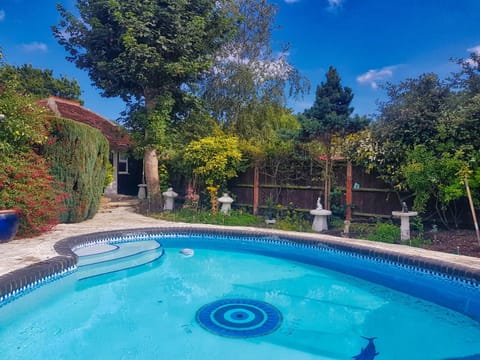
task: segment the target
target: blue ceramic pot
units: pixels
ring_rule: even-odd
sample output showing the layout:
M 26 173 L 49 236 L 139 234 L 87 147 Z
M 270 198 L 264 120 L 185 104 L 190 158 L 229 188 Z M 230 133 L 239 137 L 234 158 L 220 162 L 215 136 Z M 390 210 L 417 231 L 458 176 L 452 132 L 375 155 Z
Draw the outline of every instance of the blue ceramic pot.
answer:
M 15 236 L 19 226 L 19 218 L 18 213 L 14 210 L 0 210 L 0 242 L 7 242 L 13 239 Z

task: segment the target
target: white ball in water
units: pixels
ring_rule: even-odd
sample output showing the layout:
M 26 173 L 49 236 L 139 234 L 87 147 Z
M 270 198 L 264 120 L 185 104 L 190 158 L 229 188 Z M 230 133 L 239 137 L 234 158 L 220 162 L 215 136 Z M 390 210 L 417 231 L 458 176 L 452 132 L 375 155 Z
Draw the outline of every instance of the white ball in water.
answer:
M 194 255 L 194 250 L 192 249 L 186 248 L 181 250 L 180 249 L 180 254 L 184 255 L 186 257 L 190 257 Z

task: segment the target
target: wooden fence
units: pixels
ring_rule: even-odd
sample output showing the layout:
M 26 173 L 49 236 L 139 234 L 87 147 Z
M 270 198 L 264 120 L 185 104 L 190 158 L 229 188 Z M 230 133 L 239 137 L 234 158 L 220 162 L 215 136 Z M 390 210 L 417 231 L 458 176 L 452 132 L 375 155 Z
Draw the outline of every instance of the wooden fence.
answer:
M 301 174 L 297 177 L 302 181 L 279 184 L 275 180 L 260 171 L 259 182 L 259 209 L 265 208 L 267 199 L 271 198 L 276 204 L 287 206 L 292 203 L 294 207 L 300 210 L 307 211 L 316 207 L 317 198 L 321 197 L 324 204 L 323 195 L 324 191 L 321 175 L 322 169 L 318 167 L 313 169 L 303 169 L 304 172 L 310 172 L 310 174 Z M 397 193 L 393 191 L 373 174 L 368 174 L 360 167 L 352 166 L 352 216 L 373 217 L 390 217 L 393 210 L 401 210 L 401 202 Z M 236 197 L 236 206 L 253 207 L 253 184 L 254 174 L 253 169 L 249 169 L 229 184 L 229 189 Z M 336 162 L 333 171 L 333 192 L 332 207 L 346 207 L 346 162 Z M 304 179 L 312 179 L 307 181 Z

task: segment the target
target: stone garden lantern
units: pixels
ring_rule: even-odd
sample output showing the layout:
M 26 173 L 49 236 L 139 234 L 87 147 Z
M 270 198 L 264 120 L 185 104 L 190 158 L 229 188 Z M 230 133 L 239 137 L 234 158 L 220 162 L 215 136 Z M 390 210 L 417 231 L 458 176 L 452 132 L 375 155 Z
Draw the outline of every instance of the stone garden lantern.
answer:
M 177 193 L 173 191 L 173 188 L 168 188 L 168 190 L 167 191 L 162 193 L 165 199 L 164 206 L 164 210 L 168 210 L 170 211 L 174 209 L 174 200 L 178 195 Z
M 228 214 L 231 209 L 231 204 L 235 201 L 226 193 L 224 193 L 223 196 L 218 199 L 218 200 L 221 204 L 221 208 L 220 210 L 224 215 Z

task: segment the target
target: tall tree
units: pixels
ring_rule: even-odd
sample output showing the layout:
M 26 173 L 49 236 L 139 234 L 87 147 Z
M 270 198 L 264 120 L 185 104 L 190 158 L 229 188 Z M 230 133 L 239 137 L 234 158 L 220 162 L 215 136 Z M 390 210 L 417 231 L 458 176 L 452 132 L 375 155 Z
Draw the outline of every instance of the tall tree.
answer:
M 146 110 L 146 119 L 143 123 L 144 129 L 144 154 L 145 174 L 149 198 L 156 207 L 160 207 L 161 199 L 159 182 L 157 150 L 162 146 L 162 133 L 177 101 L 185 91 L 188 83 L 196 79 L 199 73 L 210 67 L 213 53 L 222 45 L 230 31 L 230 24 L 220 3 L 208 0 L 110 0 L 77 0 L 78 17 L 58 4 L 58 9 L 62 18 L 58 26 L 53 27 L 54 35 L 70 54 L 67 59 L 73 62 L 81 69 L 87 70 L 94 84 L 102 90 L 102 95 L 109 97 L 119 96 L 126 100 L 143 106 Z
M 350 117 L 354 109 L 350 105 L 353 98 L 352 88 L 342 86 L 340 77 L 336 69 L 331 65 L 326 75 L 326 81 L 317 86 L 315 99 L 314 103 L 310 109 L 305 110 L 304 114 L 303 128 L 307 136 L 311 138 L 323 139 L 327 144 L 331 137 L 336 134 L 346 132 L 353 125 Z
M 365 117 L 351 116 L 354 110 L 350 105 L 354 95 L 351 88 L 342 86 L 340 77 L 336 69 L 331 65 L 326 74 L 326 81 L 317 86 L 315 100 L 311 108 L 306 110 L 299 118 L 302 125 L 302 131 L 305 138 L 323 143 L 325 150 L 325 166 L 324 205 L 326 209 L 330 209 L 330 198 L 331 176 L 333 148 L 334 138 L 358 131 L 367 126 L 369 121 Z
M 243 150 L 254 163 L 254 214 L 257 210 L 258 198 L 258 180 L 259 163 L 265 153 L 264 148 L 274 137 L 281 119 L 291 116 L 285 106 L 287 90 L 289 95 L 297 95 L 308 88 L 308 83 L 287 60 L 288 46 L 283 46 L 279 52 L 274 52 L 271 42 L 277 8 L 266 0 L 235 0 L 223 3 L 231 17 L 236 20 L 236 32 L 232 39 L 219 50 L 212 68 L 207 72 L 201 85 L 201 94 L 212 114 L 227 131 L 231 131 L 242 140 Z
M 451 80 L 451 84 L 453 88 L 458 89 L 465 93 L 468 96 L 475 96 L 476 94 L 480 94 L 480 53 L 473 52 L 468 59 L 456 59 L 455 62 L 460 66 L 460 70 L 453 74 L 453 78 L 449 80 Z
M 397 84 L 387 84 L 385 88 L 388 96 L 386 101 L 380 103 L 377 121 L 371 127 L 370 132 L 366 131 L 356 139 L 352 138 L 350 154 L 354 160 L 369 169 L 375 169 L 383 180 L 392 185 L 395 189 L 412 192 L 415 197 L 413 204 L 415 210 L 425 213 L 434 209 L 437 217 L 447 226 L 458 217 L 456 201 L 466 195 L 466 184 L 469 182 L 475 204 L 479 203 L 480 177 L 480 56 L 472 53 L 469 59 L 455 61 L 461 67 L 451 78 L 444 81 L 433 73 L 423 74 L 416 78 L 407 79 Z
M 271 43 L 272 34 L 275 29 L 274 25 L 277 8 L 265 0 L 235 0 L 224 3 L 232 18 L 237 20 L 235 36 L 218 51 L 212 68 L 207 72 L 202 85 L 202 94 L 214 116 L 233 131 L 240 131 L 240 136 L 249 137 L 250 134 L 244 134 L 245 129 L 249 128 L 253 122 L 258 122 L 254 114 L 259 107 L 273 105 L 283 105 L 286 99 L 285 92 L 288 85 L 291 94 L 295 95 L 304 90 L 308 85 L 295 68 L 287 62 L 288 47 L 284 46 L 279 52 L 274 54 Z
M 448 86 L 438 78 L 436 74 L 431 73 L 422 75 L 417 78 L 404 80 L 398 84 L 386 84 L 386 90 L 388 99 L 379 105 L 379 116 L 372 128 L 372 138 L 375 144 L 378 144 L 378 151 L 376 155 L 377 168 L 383 179 L 397 188 L 401 188 L 404 180 L 399 169 L 406 162 L 408 152 L 412 150 L 416 145 L 425 144 L 431 149 L 432 145 L 439 134 L 439 124 L 449 108 L 450 90 Z
M 21 66 L 13 66 L 6 64 L 0 67 L 0 82 L 3 83 L 10 81 L 16 84 L 16 91 L 20 93 L 28 93 L 37 98 L 45 98 L 49 96 L 57 96 L 67 99 L 76 100 L 82 102 L 80 98 L 81 92 L 80 86 L 75 79 L 71 80 L 63 75 L 57 78 L 53 76 L 53 71 L 48 69 L 41 69 L 35 68 L 30 64 L 25 64 Z

